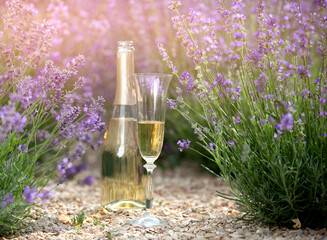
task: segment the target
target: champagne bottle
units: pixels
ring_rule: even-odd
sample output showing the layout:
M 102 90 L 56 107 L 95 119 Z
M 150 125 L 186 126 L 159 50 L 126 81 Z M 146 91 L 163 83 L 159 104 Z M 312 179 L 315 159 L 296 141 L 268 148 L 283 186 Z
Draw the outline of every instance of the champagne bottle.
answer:
M 113 105 L 113 110 L 104 139 L 102 150 L 101 199 L 102 206 L 109 210 L 133 210 L 145 208 L 145 188 L 146 180 L 145 171 L 143 167 L 142 160 L 137 144 L 136 130 L 137 126 L 136 117 L 136 89 L 131 75 L 134 73 L 134 49 L 132 41 L 119 41 L 117 49 L 117 74 L 116 78 L 117 82 L 116 89 L 116 93 Z

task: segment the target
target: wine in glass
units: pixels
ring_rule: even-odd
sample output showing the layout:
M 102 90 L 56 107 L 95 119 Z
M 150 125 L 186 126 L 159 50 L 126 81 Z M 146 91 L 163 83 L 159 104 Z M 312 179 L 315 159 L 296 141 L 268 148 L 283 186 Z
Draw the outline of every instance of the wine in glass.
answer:
M 145 198 L 146 209 L 142 216 L 129 222 L 133 225 L 148 227 L 165 224 L 166 222 L 162 219 L 156 217 L 152 212 L 153 195 L 152 174 L 156 166 L 154 163 L 161 153 L 163 143 L 165 122 L 166 106 L 166 97 L 169 84 L 172 77 L 172 74 L 154 73 L 138 73 L 133 75 L 137 91 L 137 135 L 138 145 L 142 158 L 147 162 L 144 166 L 147 171 L 147 178 Z

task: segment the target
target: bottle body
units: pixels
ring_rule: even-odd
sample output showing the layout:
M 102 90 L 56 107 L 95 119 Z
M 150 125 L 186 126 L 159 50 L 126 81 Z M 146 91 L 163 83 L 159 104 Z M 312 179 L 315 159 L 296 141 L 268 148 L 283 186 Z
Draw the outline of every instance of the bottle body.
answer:
M 102 149 L 101 193 L 101 205 L 110 210 L 129 210 L 144 209 L 146 177 L 141 156 L 138 150 L 136 132 L 137 125 L 136 118 L 136 97 L 135 90 L 133 86 L 133 82 L 129 75 L 134 74 L 133 55 L 133 51 L 118 48 L 117 55 L 117 81 L 116 94 L 114 103 L 112 116 L 109 122 L 104 138 Z

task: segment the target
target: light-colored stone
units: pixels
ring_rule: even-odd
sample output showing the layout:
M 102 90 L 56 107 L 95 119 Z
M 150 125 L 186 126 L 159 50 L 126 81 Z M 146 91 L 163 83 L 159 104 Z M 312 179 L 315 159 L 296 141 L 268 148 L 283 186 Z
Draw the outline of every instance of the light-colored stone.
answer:
M 45 205 L 39 204 L 33 208 L 31 214 L 34 225 L 17 233 L 17 237 L 12 239 L 24 240 L 63 239 L 95 239 L 100 240 L 107 239 L 110 235 L 114 240 L 127 239 L 165 239 L 169 240 L 176 239 L 227 239 L 304 239 L 319 239 L 327 231 L 321 232 L 310 229 L 303 230 L 273 229 L 235 220 L 242 215 L 231 201 L 216 196 L 217 190 L 228 194 L 229 188 L 225 183 L 208 172 L 199 172 L 191 166 L 183 166 L 175 169 L 166 171 L 156 170 L 154 174 L 154 193 L 155 191 L 153 210 L 155 214 L 168 221 L 167 225 L 147 229 L 131 226 L 127 221 L 139 216 L 141 212 L 108 212 L 100 206 L 100 172 L 99 167 L 87 171 L 76 177 L 73 181 L 67 182 L 57 188 L 54 197 Z M 86 218 L 85 224 L 79 228 L 72 225 L 71 219 L 77 215 L 83 210 Z M 81 185 L 82 180 L 91 173 L 96 179 L 95 184 L 91 186 Z M 99 219 L 99 223 L 94 225 L 95 216 Z M 162 205 L 158 206 L 159 201 Z

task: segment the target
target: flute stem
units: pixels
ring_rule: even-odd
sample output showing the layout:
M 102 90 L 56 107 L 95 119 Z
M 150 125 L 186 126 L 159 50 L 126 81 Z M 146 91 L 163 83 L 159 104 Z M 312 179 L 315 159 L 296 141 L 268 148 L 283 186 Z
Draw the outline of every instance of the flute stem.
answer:
M 153 171 L 156 167 L 156 165 L 154 164 L 147 164 L 143 166 L 146 168 L 147 172 L 147 180 L 146 185 L 145 200 L 146 210 L 150 210 L 152 209 L 153 199 L 153 190 L 152 175 Z

